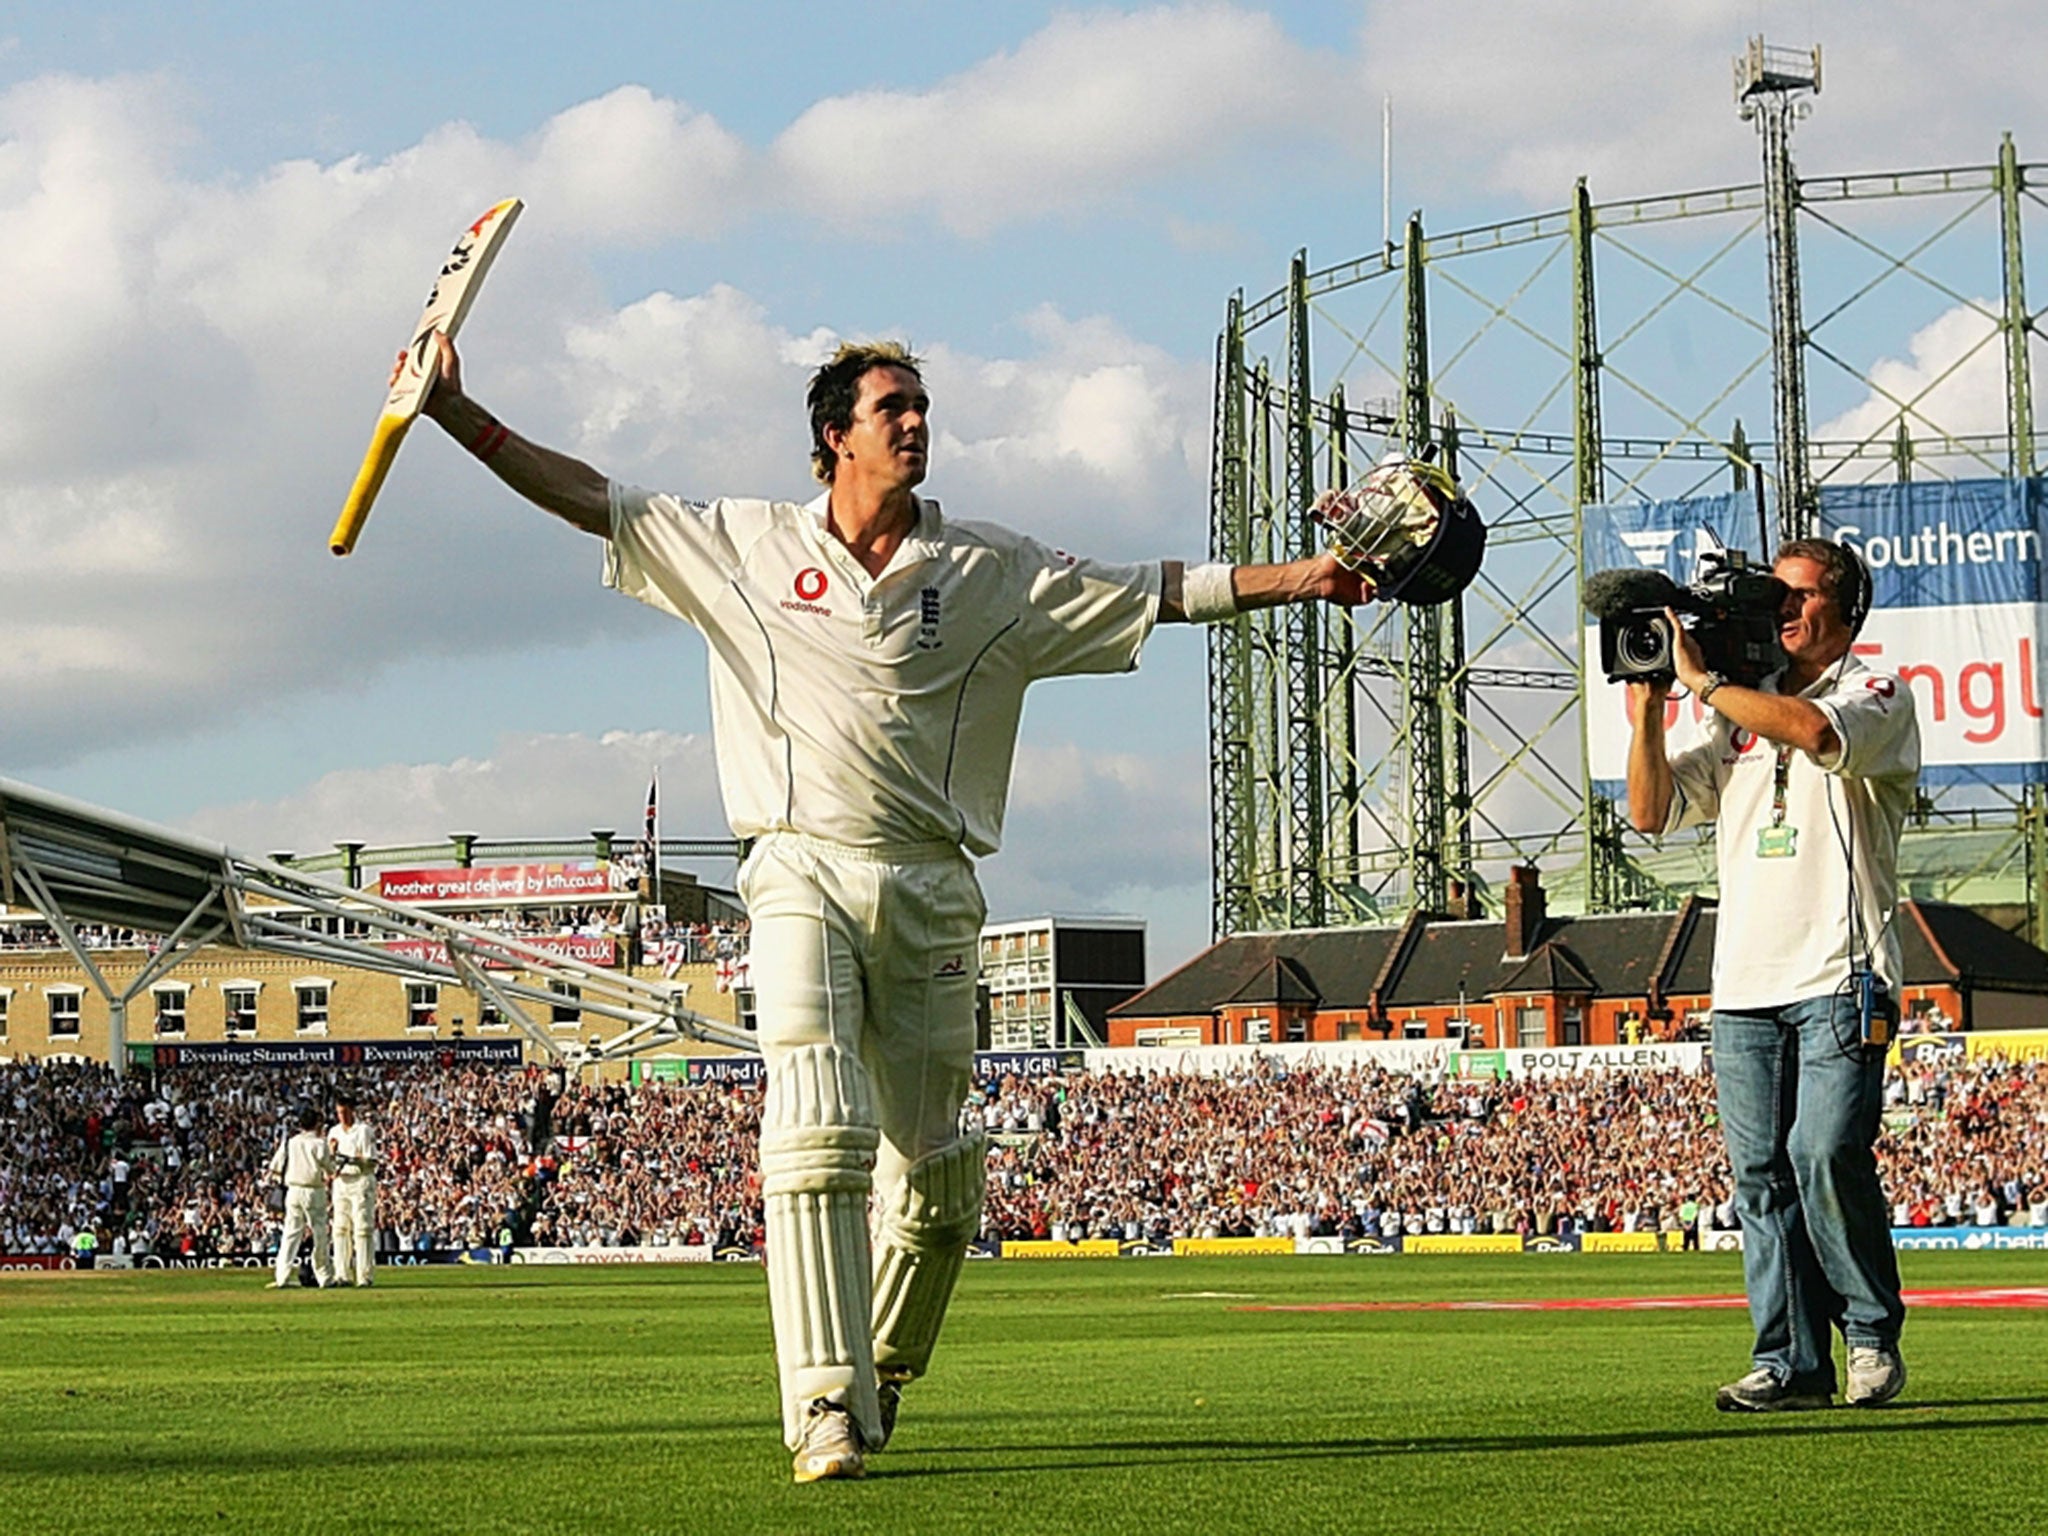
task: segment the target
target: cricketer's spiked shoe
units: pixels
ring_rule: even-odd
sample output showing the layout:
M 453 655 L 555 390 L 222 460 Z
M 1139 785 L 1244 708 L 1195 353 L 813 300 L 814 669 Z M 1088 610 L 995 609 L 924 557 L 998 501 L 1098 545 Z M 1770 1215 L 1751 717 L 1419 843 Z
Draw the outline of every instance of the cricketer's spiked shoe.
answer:
M 809 1403 L 800 1444 L 794 1456 L 793 1475 L 797 1484 L 826 1480 L 850 1480 L 864 1478 L 865 1468 L 861 1434 L 844 1406 L 822 1398 Z
M 878 1373 L 878 1396 L 881 1436 L 872 1449 L 879 1451 L 887 1447 L 892 1438 L 904 1389 L 912 1378 L 907 1371 L 885 1368 Z

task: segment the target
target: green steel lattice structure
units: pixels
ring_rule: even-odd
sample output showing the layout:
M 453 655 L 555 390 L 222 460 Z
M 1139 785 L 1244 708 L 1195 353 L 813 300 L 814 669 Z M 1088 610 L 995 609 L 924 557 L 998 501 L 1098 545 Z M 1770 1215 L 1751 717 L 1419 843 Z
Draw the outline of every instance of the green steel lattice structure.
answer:
M 1312 927 L 1444 910 L 1452 880 L 1484 887 L 1510 862 L 1543 861 L 1558 905 L 1596 912 L 1670 903 L 1712 881 L 1710 850 L 1652 847 L 1593 789 L 1586 765 L 1578 526 L 1586 506 L 1763 485 L 1775 506 L 1777 539 L 1811 528 L 1819 484 L 1879 477 L 2033 475 L 2038 449 L 2031 408 L 2031 347 L 2040 314 L 2027 308 L 2023 251 L 2048 175 L 2021 162 L 2009 136 L 1986 166 L 1802 178 L 1791 161 L 1789 88 L 1751 92 L 1766 164 L 1760 183 L 1599 204 L 1582 181 L 1563 210 L 1434 236 L 1418 212 L 1383 250 L 1326 268 L 1297 253 L 1283 285 L 1256 301 L 1233 295 L 1217 347 L 1211 482 L 1211 557 L 1234 562 L 1290 558 L 1315 547 L 1310 502 L 1390 449 L 1434 446 L 1452 461 L 1491 525 L 1487 569 L 1460 601 L 1435 610 L 1266 610 L 1211 629 L 1209 643 L 1214 934 Z M 2036 939 L 2048 934 L 2048 797 L 2036 787 L 1944 792 L 1921 807 L 1906 859 L 1914 895 L 2026 902 Z M 1908 386 L 1877 360 L 1917 350 L 1923 320 L 1973 332 Z M 1973 417 L 1995 370 L 2003 421 Z M 1748 437 L 1742 415 L 1774 424 L 1770 439 Z M 1809 414 L 1836 426 L 1811 436 Z

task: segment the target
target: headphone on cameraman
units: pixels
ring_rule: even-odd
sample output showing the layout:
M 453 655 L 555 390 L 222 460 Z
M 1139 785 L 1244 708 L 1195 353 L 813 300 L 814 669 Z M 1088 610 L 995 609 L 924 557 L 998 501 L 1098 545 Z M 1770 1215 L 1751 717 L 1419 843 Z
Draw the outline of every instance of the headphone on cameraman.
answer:
M 1868 564 L 1856 550 L 1845 541 L 1815 539 L 1812 543 L 1825 544 L 1839 554 L 1845 568 L 1836 575 L 1834 583 L 1837 605 L 1852 639 L 1859 634 L 1872 609 L 1874 596 L 1874 579 Z
M 1846 559 L 1847 570 L 1837 581 L 1838 606 L 1852 638 L 1860 632 L 1873 606 L 1873 576 L 1867 564 L 1854 548 L 1844 541 L 1831 541 Z

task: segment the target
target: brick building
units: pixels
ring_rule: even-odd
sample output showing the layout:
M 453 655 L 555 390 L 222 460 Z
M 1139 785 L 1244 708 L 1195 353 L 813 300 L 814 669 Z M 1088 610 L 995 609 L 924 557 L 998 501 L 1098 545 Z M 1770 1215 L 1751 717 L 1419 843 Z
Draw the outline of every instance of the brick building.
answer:
M 1115 1047 L 1460 1037 L 1485 1048 L 1636 1043 L 1697 1033 L 1710 1009 L 1715 904 L 1695 897 L 1673 912 L 1551 917 L 1534 869 L 1511 871 L 1501 918 L 1476 918 L 1416 913 L 1399 925 L 1239 935 L 1223 940 L 1109 1013 L 1108 1043 Z M 1902 1003 L 1906 1017 L 1964 1029 L 2036 1026 L 2048 1021 L 2048 955 L 1963 906 L 1907 900 L 1898 915 L 1906 981 Z

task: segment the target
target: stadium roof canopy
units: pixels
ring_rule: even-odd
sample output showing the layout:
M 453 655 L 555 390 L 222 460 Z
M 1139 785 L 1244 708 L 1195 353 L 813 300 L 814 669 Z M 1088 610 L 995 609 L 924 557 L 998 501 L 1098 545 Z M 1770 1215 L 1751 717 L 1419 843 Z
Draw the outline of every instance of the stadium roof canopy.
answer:
M 627 1029 L 592 1052 L 599 1059 L 626 1056 L 689 1037 L 752 1051 L 753 1036 L 683 1007 L 684 988 L 557 955 L 498 932 L 317 879 L 283 865 L 0 777 L 0 902 L 38 909 L 111 1006 L 110 1055 L 118 1071 L 124 1059 L 125 1005 L 202 944 L 221 943 L 471 988 L 487 999 L 553 1058 L 563 1049 L 536 1020 L 572 988 L 582 1012 L 620 1021 Z M 79 925 L 104 925 L 162 935 L 162 944 L 136 976 L 116 992 L 79 936 Z

